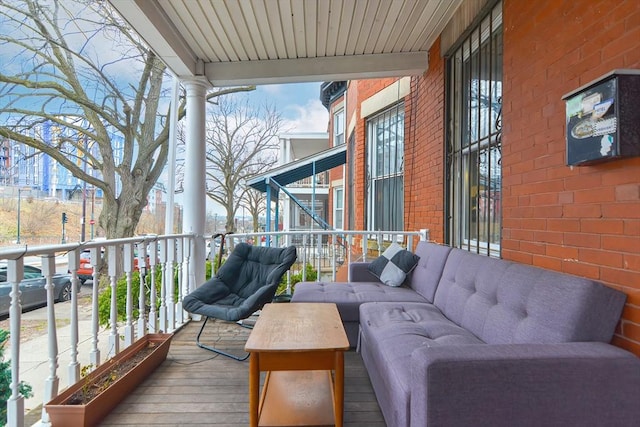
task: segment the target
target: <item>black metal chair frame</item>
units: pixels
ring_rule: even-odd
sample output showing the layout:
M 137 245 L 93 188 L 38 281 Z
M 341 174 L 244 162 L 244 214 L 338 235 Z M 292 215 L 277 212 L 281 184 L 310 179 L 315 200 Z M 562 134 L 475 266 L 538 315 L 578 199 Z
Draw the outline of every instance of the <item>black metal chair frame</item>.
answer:
M 212 316 L 203 313 L 199 313 L 199 309 L 194 312 L 204 317 L 204 320 L 196 338 L 196 345 L 201 348 L 223 356 L 225 356 L 235 360 L 242 361 L 249 359 L 249 354 L 243 355 L 237 355 L 220 349 L 212 345 L 203 343 L 201 339 L 209 318 L 219 319 L 231 323 L 235 323 L 240 326 L 249 329 L 253 329 L 253 326 L 245 324 L 244 321 L 252 315 L 243 317 L 238 320 L 232 319 L 223 319 L 222 317 Z M 221 238 L 219 260 L 221 257 L 224 246 L 225 234 L 220 234 Z M 292 259 L 287 260 L 291 263 L 285 268 L 288 270 L 290 266 L 295 260 L 295 248 L 290 246 L 289 251 L 294 250 Z M 268 286 L 275 286 L 280 279 L 278 276 L 278 278 L 269 280 L 274 280 L 274 284 Z M 259 310 L 262 305 L 258 305 L 252 310 Z M 282 264 L 277 268 L 283 268 L 287 264 Z M 273 299 L 273 295 L 269 298 Z M 275 287 L 273 291 L 275 294 Z
M 248 352 L 245 356 L 235 355 L 206 344 L 204 344 L 199 340 L 203 332 L 207 322 L 211 318 L 205 315 L 205 318 L 198 334 L 196 338 L 196 343 L 198 347 L 208 350 L 213 352 L 233 359 L 239 361 L 243 361 L 247 360 L 250 355 Z M 249 329 L 253 329 L 253 326 L 245 325 L 241 323 L 235 322 L 237 324 L 242 327 Z

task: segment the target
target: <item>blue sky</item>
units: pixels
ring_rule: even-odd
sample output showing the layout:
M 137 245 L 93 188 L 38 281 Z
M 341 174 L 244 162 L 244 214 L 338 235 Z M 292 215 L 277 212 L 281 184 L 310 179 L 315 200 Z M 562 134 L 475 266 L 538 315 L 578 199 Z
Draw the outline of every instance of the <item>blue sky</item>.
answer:
M 324 106 L 320 103 L 320 82 L 313 83 L 303 83 L 270 85 L 258 86 L 257 89 L 249 94 L 250 99 L 254 99 L 258 102 L 268 101 L 270 103 L 274 104 L 285 120 L 287 127 L 292 132 L 326 132 L 328 123 L 328 113 Z

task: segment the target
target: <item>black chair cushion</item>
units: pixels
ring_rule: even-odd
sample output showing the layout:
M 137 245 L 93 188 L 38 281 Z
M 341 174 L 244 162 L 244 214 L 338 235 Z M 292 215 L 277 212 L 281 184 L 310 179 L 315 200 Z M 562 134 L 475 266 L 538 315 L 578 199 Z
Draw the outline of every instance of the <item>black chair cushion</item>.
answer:
M 225 262 L 219 269 L 216 275 L 185 297 L 183 301 L 183 306 L 186 311 L 207 316 L 229 321 L 237 321 L 248 317 L 266 303 L 272 300 L 282 277 L 296 260 L 296 249 L 293 245 L 285 248 L 259 247 L 243 243 L 239 243 Z

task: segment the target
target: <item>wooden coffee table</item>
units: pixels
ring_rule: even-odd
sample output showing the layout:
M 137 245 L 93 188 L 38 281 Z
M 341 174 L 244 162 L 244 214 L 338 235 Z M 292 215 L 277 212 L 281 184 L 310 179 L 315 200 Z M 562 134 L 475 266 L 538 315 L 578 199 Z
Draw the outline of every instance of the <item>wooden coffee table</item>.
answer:
M 250 353 L 249 380 L 250 426 L 334 425 L 341 427 L 343 423 L 344 399 L 344 351 L 350 347 L 336 305 L 327 303 L 272 303 L 264 306 L 245 346 L 245 350 Z M 261 371 L 267 371 L 260 399 L 258 395 Z

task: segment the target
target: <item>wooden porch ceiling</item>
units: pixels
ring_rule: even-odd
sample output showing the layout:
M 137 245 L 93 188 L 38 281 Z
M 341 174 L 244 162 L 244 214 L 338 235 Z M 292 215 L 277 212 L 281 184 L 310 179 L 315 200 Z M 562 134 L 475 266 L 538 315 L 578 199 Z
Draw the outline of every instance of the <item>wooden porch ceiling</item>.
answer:
M 184 78 L 205 75 L 215 86 L 342 80 L 412 75 L 424 72 L 428 65 L 428 50 L 463 0 L 337 0 L 317 1 L 295 0 L 248 0 L 238 1 L 204 0 L 108 0 L 178 76 Z

